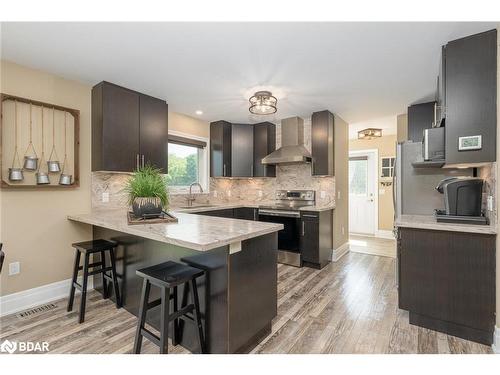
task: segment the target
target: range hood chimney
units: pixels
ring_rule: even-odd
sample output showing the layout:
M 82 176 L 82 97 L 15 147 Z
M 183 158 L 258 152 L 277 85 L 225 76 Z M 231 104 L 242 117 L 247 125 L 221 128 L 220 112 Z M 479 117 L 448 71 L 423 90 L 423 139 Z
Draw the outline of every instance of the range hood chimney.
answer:
M 262 164 L 288 164 L 309 163 L 312 161 L 312 157 L 309 151 L 304 146 L 304 120 L 298 116 L 281 120 L 281 147 L 262 159 Z

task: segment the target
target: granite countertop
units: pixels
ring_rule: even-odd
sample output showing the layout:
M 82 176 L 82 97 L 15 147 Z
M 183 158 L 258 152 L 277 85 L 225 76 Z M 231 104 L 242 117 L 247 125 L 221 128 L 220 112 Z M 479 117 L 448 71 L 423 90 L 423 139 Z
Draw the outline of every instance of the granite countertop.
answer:
M 402 215 L 396 219 L 395 226 L 400 227 L 406 227 L 422 229 L 450 231 L 485 234 L 496 234 L 497 230 L 495 225 L 456 224 L 437 222 L 435 217 L 432 215 Z
M 178 223 L 169 223 L 134 225 L 127 225 L 127 209 L 93 209 L 90 213 L 84 214 L 68 215 L 68 219 L 74 221 L 106 228 L 137 236 L 201 251 L 205 251 L 278 231 L 284 228 L 282 224 L 278 224 L 262 222 L 197 215 L 173 210 L 173 214 L 178 218 Z
M 189 208 L 183 207 L 171 207 L 171 209 L 178 212 L 195 213 L 199 212 L 212 211 L 222 209 L 241 208 L 245 207 L 252 208 L 259 208 L 259 206 L 273 205 L 276 202 L 272 201 L 249 202 L 241 201 L 236 202 L 231 202 L 219 203 L 209 204 L 211 203 L 197 205 L 197 202 L 194 203 L 193 207 Z M 330 202 L 329 204 L 308 206 L 299 208 L 300 211 L 324 211 L 331 210 L 335 209 L 335 204 Z

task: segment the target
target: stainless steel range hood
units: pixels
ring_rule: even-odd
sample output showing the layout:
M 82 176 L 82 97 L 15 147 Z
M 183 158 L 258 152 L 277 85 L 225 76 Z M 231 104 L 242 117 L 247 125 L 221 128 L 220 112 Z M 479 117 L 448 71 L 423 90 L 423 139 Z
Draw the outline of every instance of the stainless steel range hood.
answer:
M 281 122 L 281 147 L 262 159 L 262 164 L 288 164 L 309 163 L 312 161 L 312 157 L 309 151 L 304 146 L 304 120 L 299 117 L 294 117 L 290 118 L 284 119 Z

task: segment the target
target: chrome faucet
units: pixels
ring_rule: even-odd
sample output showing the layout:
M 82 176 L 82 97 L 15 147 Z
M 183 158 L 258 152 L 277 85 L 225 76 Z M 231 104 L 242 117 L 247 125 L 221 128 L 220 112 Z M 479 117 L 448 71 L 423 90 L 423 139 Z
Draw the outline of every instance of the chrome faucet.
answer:
M 192 192 L 192 187 L 194 186 L 198 186 L 200 190 L 200 194 L 203 193 L 203 189 L 201 185 L 197 182 L 193 182 L 189 187 L 189 194 L 187 198 L 186 199 L 188 203 L 188 206 L 192 206 L 192 204 L 195 200 L 196 199 Z

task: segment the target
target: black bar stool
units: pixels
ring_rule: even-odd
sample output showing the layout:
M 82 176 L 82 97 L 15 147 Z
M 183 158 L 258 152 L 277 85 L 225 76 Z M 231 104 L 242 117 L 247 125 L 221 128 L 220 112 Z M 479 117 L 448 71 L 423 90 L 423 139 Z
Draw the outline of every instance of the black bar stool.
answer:
M 109 298 L 107 280 L 112 283 L 116 301 L 116 307 L 121 308 L 121 302 L 117 279 L 114 247 L 116 247 L 116 243 L 105 240 L 99 239 L 90 241 L 71 244 L 75 249 L 75 257 L 72 280 L 69 299 L 67 309 L 68 312 L 72 311 L 75 292 L 75 287 L 81 291 L 81 299 L 79 315 L 79 323 L 84 323 L 85 309 L 88 277 L 97 274 L 102 274 L 103 292 L 103 299 Z M 100 262 L 90 263 L 90 254 L 100 253 Z M 77 279 L 79 270 L 83 270 L 83 276 L 82 285 L 77 283 Z M 105 253 L 109 252 L 111 265 L 107 267 Z M 84 256 L 84 265 L 80 267 L 80 259 L 82 252 Z M 111 275 L 106 274 L 109 270 Z M 91 272 L 88 268 L 92 268 Z
M 172 261 L 168 261 L 160 264 L 142 269 L 136 271 L 136 274 L 144 279 L 139 309 L 138 322 L 134 343 L 133 353 L 139 354 L 141 350 L 143 336 L 160 347 L 160 354 L 168 353 L 168 334 L 169 324 L 173 321 L 172 345 L 178 345 L 179 325 L 180 319 L 194 323 L 197 327 L 197 334 L 201 353 L 205 353 L 205 347 L 203 331 L 199 308 L 199 302 L 196 282 L 196 278 L 203 275 L 203 271 L 189 266 L 177 263 Z M 161 305 L 160 328 L 160 335 L 159 337 L 145 327 L 147 311 L 152 308 Z M 179 309 L 178 304 L 177 287 L 184 283 L 184 289 L 191 288 L 192 294 L 192 304 L 183 303 Z M 150 286 L 153 285 L 161 289 L 161 297 L 149 303 Z M 170 311 L 170 302 L 173 298 L 173 312 Z

